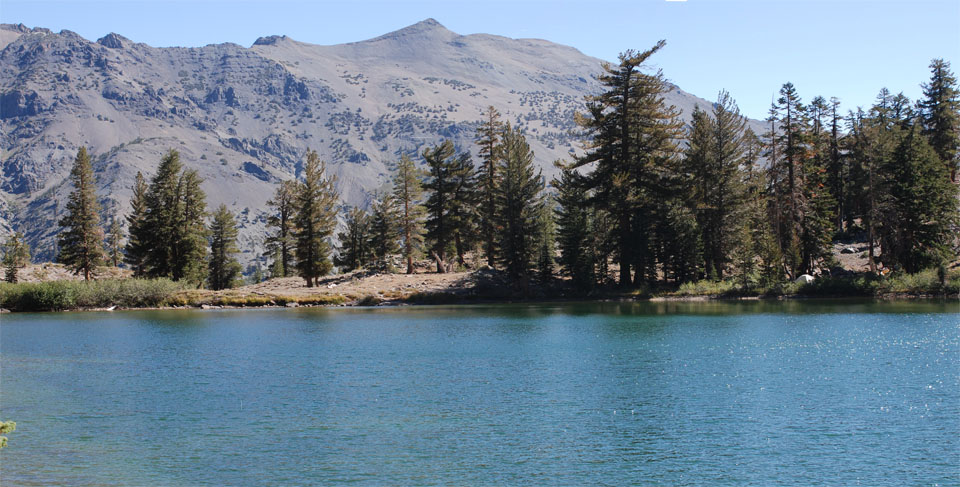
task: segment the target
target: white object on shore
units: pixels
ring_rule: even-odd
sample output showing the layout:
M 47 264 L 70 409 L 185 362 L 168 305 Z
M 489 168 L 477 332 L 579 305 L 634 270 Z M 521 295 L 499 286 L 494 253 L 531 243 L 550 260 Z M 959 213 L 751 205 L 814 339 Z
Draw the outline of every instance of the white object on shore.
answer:
M 115 310 L 117 306 L 115 305 L 113 306 L 111 306 L 106 309 L 107 311 L 111 311 Z
M 796 279 L 796 282 L 806 284 L 813 282 L 815 279 L 814 277 L 808 274 L 803 274 Z

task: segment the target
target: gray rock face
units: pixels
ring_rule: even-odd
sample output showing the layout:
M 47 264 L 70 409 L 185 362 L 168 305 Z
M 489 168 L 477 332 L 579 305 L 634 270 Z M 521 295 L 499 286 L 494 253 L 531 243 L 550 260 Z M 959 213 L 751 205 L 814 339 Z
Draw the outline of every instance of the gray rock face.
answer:
M 595 78 L 602 62 L 569 47 L 534 39 L 515 39 L 483 34 L 461 36 L 430 20 L 366 41 L 330 46 L 308 45 L 280 35 L 260 38 L 249 48 L 227 43 L 196 48 L 155 48 L 112 33 L 93 43 L 73 33 L 5 24 L 0 27 L 0 124 L 2 159 L 0 178 L 0 238 L 14 230 L 24 231 L 38 261 L 53 258 L 56 252 L 54 238 L 70 187 L 68 176 L 74 155 L 81 144 L 92 152 L 105 220 L 128 211 L 134 177 L 139 170 L 149 179 L 166 150 L 177 149 L 185 166 L 199 170 L 211 209 L 223 202 L 237 214 L 245 260 L 262 251 L 267 202 L 278 181 L 300 176 L 306 149 L 317 150 L 335 176 L 344 204 L 366 206 L 370 193 L 388 183 L 392 165 L 404 153 L 418 154 L 424 147 L 450 137 L 461 149 L 474 151 L 474 130 L 484 108 L 493 104 L 506 120 L 525 130 L 537 161 L 548 177 L 556 172 L 552 162 L 580 149 L 580 142 L 572 133 L 575 112 L 583 109 L 583 96 L 601 90 Z M 675 88 L 666 98 L 688 117 L 696 104 L 706 108 L 712 104 Z

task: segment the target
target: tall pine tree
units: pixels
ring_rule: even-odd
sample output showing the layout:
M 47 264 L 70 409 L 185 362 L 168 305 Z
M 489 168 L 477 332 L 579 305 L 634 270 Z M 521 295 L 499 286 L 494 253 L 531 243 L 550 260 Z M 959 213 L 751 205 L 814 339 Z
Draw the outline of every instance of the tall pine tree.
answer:
M 413 261 L 421 250 L 423 239 L 423 220 L 425 211 L 422 204 L 423 190 L 420 180 L 421 173 L 410 158 L 404 154 L 398 164 L 393 180 L 393 194 L 398 206 L 398 228 L 402 243 L 402 252 L 406 265 L 406 274 L 413 274 Z
M 508 124 L 503 133 L 503 150 L 500 171 L 502 178 L 497 193 L 499 225 L 503 230 L 499 233 L 500 263 L 509 276 L 515 279 L 521 279 L 527 276 L 533 263 L 537 230 L 537 222 L 540 216 L 542 201 L 543 180 L 541 171 L 535 169 L 533 162 L 533 154 L 524 136 Z
M 455 150 L 452 141 L 446 140 L 439 145 L 424 150 L 423 157 L 428 168 L 427 179 L 423 184 L 423 188 L 430 192 L 425 205 L 427 213 L 426 230 L 426 235 L 430 242 L 430 252 L 436 263 L 438 273 L 445 273 L 449 265 L 447 261 L 448 251 L 452 244 L 455 228 L 451 215 L 451 211 L 454 206 L 454 193 L 457 187 L 454 175 L 458 165 L 455 155 Z
M 221 204 L 214 213 L 210 228 L 210 252 L 208 276 L 209 289 L 218 290 L 234 287 L 240 278 L 241 267 L 235 256 L 239 251 L 236 240 L 238 233 L 234 216 L 225 205 Z
M 582 177 L 571 169 L 562 169 L 559 178 L 553 181 L 553 185 L 557 190 L 557 206 L 555 213 L 557 239 L 560 252 L 559 266 L 563 275 L 570 277 L 575 288 L 580 291 L 587 291 L 595 284 L 594 267 L 595 254 L 591 230 L 591 211 L 587 204 L 588 196 Z M 557 166 L 562 164 L 558 161 Z
M 950 69 L 950 63 L 940 59 L 935 59 L 930 63 L 931 75 L 930 82 L 923 84 L 924 99 L 919 102 L 922 118 L 924 133 L 929 138 L 930 144 L 948 169 L 951 181 L 957 182 L 958 150 L 960 143 L 960 93 L 955 75 Z
M 147 261 L 154 235 L 151 235 L 147 220 L 148 209 L 147 202 L 148 187 L 142 174 L 138 171 L 133 188 L 133 195 L 131 201 L 131 211 L 126 217 L 128 225 L 128 238 L 125 246 L 124 261 L 132 270 L 134 277 L 143 277 L 147 275 Z
M 294 251 L 295 245 L 294 230 L 295 198 L 298 184 L 294 181 L 283 181 L 276 189 L 272 199 L 268 200 L 267 204 L 274 212 L 267 218 L 267 227 L 273 229 L 268 236 L 266 242 L 267 251 L 272 255 L 276 255 L 277 261 L 274 266 L 276 272 L 274 277 L 287 277 L 293 275 L 294 269 Z
M 295 216 L 296 266 L 299 276 L 305 280 L 307 287 L 313 287 L 318 284 L 319 277 L 326 275 L 333 269 L 330 259 L 331 250 L 328 241 L 336 225 L 336 207 L 339 196 L 335 188 L 335 177 L 325 175 L 325 163 L 321 162 L 317 153 L 308 149 L 306 163 L 304 169 L 304 181 L 299 184 L 296 197 L 297 212 Z
M 78 151 L 70 176 L 75 189 L 69 196 L 66 208 L 67 214 L 60 220 L 59 225 L 64 228 L 59 237 L 60 261 L 68 266 L 76 274 L 82 273 L 85 280 L 89 280 L 94 270 L 104 262 L 103 242 L 104 235 L 100 225 L 99 206 L 95 191 L 95 182 L 91 162 L 85 147 L 81 147 Z
M 503 124 L 499 119 L 500 114 L 493 106 L 489 106 L 483 113 L 484 118 L 477 129 L 477 138 L 476 142 L 479 148 L 479 155 L 482 162 L 480 167 L 478 181 L 478 191 L 481 202 L 479 209 L 480 218 L 479 231 L 483 241 L 483 248 L 488 266 L 494 267 L 496 260 L 496 236 L 498 229 L 496 228 L 497 214 L 496 193 L 499 182 L 498 168 L 500 156 L 500 140 Z
M 384 193 L 375 196 L 373 200 L 370 227 L 370 244 L 376 267 L 382 270 L 388 270 L 392 267 L 389 261 L 389 257 L 398 251 L 398 232 L 397 223 L 398 219 L 396 203 L 391 193 Z
M 344 231 L 338 233 L 337 237 L 340 243 L 335 263 L 342 271 L 347 272 L 367 266 L 371 259 L 371 217 L 365 210 L 353 206 L 346 214 Z

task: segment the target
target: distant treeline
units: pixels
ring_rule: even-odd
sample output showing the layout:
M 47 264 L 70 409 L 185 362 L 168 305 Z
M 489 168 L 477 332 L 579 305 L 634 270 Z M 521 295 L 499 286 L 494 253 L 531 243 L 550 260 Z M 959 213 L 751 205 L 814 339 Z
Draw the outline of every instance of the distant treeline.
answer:
M 957 180 L 960 110 L 957 81 L 947 62 L 936 58 L 918 103 L 883 89 L 872 107 L 841 112 L 838 99 L 819 97 L 804 105 L 791 82 L 784 85 L 771 109 L 766 133 L 754 134 L 729 94 L 721 91 L 714 105 L 695 109 L 689 127 L 682 124 L 679 111 L 663 101 L 669 88 L 662 73 L 649 70 L 645 62 L 665 45 L 663 40 L 647 52 L 624 51 L 617 64 L 605 64 L 599 80 L 607 91 L 587 98 L 587 111 L 576 116 L 584 143 L 583 156 L 555 163 L 561 174 L 547 185 L 523 133 L 502 121 L 494 106 L 485 110 L 477 132 L 478 162 L 447 140 L 396 162 L 389 191 L 374 193 L 369 208 L 344 208 L 338 249 L 331 247 L 340 207 L 335 178 L 328 175 L 316 151 L 306 151 L 303 180 L 281 182 L 269 203 L 267 248 L 270 277 L 300 276 L 312 287 L 322 275 L 364 267 L 389 271 L 399 255 L 407 273 L 413 273 L 415 259 L 429 257 L 439 273 L 468 265 L 464 255 L 482 256 L 487 266 L 500 269 L 517 282 L 565 275 L 581 292 L 608 285 L 632 286 L 732 279 L 743 289 L 772 286 L 804 274 L 830 274 L 839 270 L 830 250 L 833 239 L 860 237 L 868 243 L 867 262 L 872 274 L 891 269 L 910 273 L 941 267 L 956 257 L 958 215 Z M 124 262 L 138 277 L 161 277 L 218 290 L 235 285 L 240 278 L 235 217 L 222 205 L 209 216 L 197 172 L 183 169 L 176 151 L 167 152 L 150 182 L 137 174 L 125 241 L 116 218 L 102 231 L 88 154 L 80 148 L 71 175 L 74 184 L 59 240 L 59 259 L 89 279 L 93 269 L 107 261 Z M 17 233 L 6 244 L 4 263 L 9 281 L 30 255 Z

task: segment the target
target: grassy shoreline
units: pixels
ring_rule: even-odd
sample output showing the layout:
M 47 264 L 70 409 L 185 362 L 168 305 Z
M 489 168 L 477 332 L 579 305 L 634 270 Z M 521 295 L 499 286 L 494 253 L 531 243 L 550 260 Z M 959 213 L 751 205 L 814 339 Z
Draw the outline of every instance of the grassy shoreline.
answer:
M 315 294 L 251 293 L 238 289 L 218 292 L 185 288 L 182 284 L 163 279 L 111 279 L 92 281 L 55 281 L 11 284 L 0 282 L 0 309 L 15 312 L 133 309 L 232 308 L 274 308 L 310 306 L 348 306 L 482 304 L 529 302 L 616 301 L 655 301 L 770 300 L 824 298 L 866 298 L 890 300 L 909 299 L 950 298 L 960 297 L 960 270 L 954 270 L 944 276 L 938 276 L 934 269 L 915 274 L 874 277 L 864 274 L 840 278 L 822 278 L 806 284 L 788 282 L 765 288 L 757 287 L 744 288 L 733 281 L 703 281 L 686 283 L 676 288 L 618 290 L 610 288 L 589 294 L 578 294 L 566 286 L 553 284 L 521 298 L 515 293 L 492 292 L 489 287 L 478 286 L 437 291 L 413 292 L 391 289 L 373 294 L 328 293 L 318 289 Z

